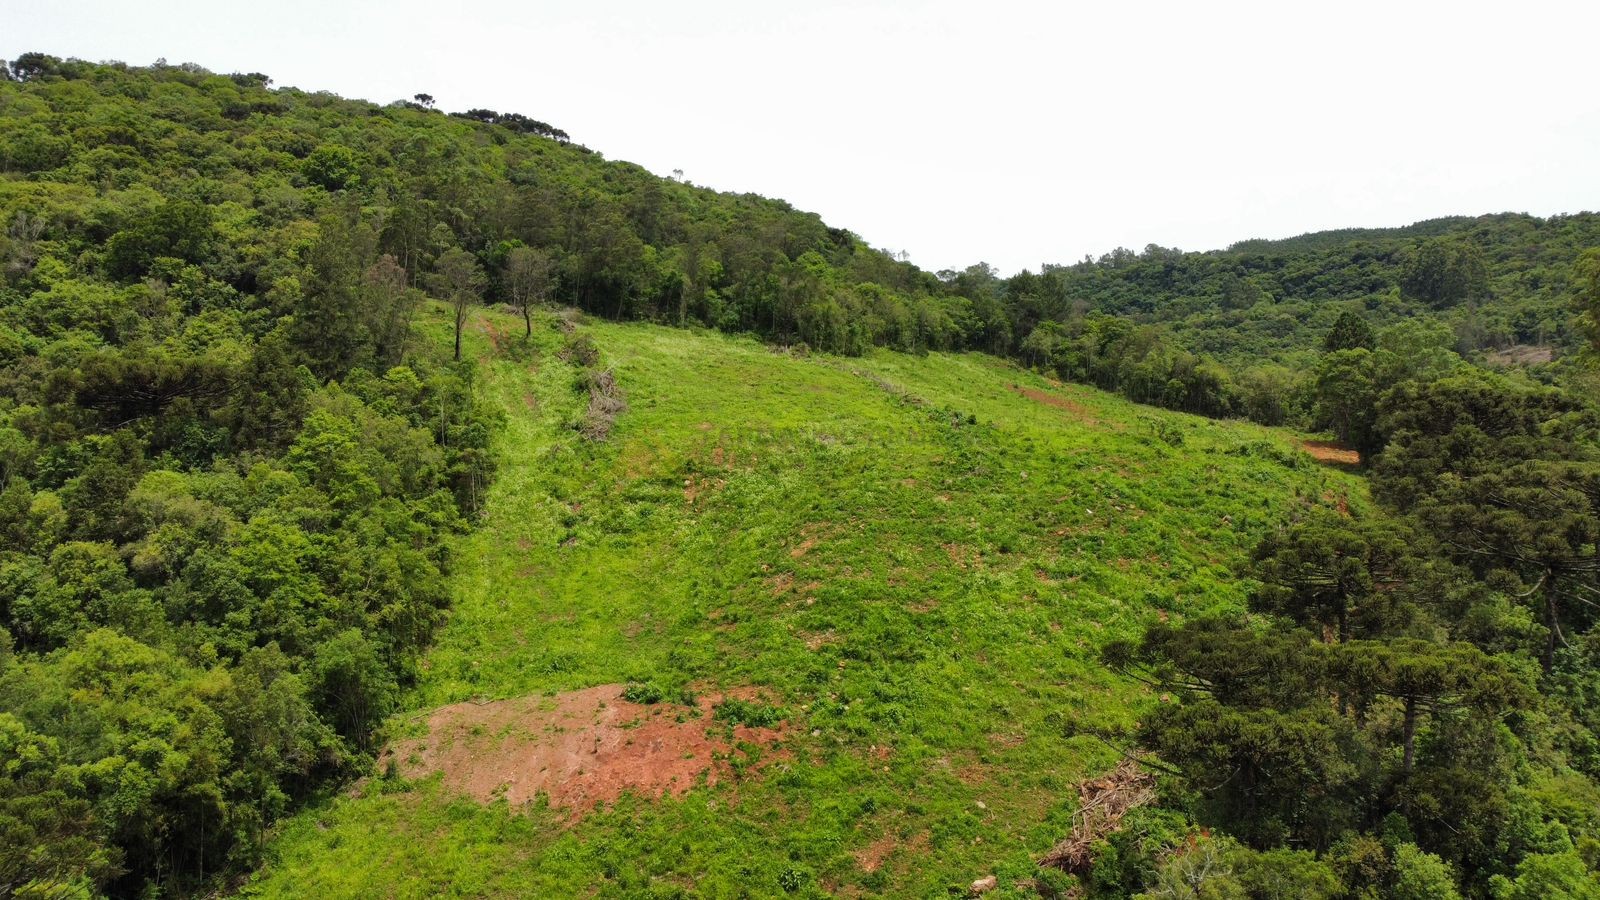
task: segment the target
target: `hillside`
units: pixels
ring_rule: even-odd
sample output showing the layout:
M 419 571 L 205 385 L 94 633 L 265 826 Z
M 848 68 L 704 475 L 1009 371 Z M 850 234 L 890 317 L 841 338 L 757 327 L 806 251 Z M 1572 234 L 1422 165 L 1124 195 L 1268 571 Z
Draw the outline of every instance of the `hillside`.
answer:
M 484 388 L 509 416 L 482 528 L 460 543 L 454 610 L 390 734 L 418 736 L 431 708 L 460 701 L 549 696 L 608 683 L 646 683 L 708 695 L 753 689 L 785 715 L 781 739 L 754 752 L 767 760 L 673 801 L 628 797 L 569 826 L 569 809 L 460 801 L 458 777 L 374 780 L 289 822 L 253 895 L 464 894 L 625 897 L 679 889 L 701 896 L 836 891 L 922 897 L 997 871 L 1011 887 L 1068 828 L 1075 781 L 1114 763 L 1117 754 L 1085 732 L 1125 726 L 1153 697 L 1098 665 L 1097 648 L 1158 618 L 1243 608 L 1248 550 L 1290 507 L 1366 502 L 1357 478 L 1315 465 L 1286 434 L 1141 408 L 1089 389 L 1055 385 L 984 356 L 875 354 L 859 359 L 789 356 L 746 340 L 644 326 L 585 324 L 629 404 L 606 444 L 587 443 L 571 427 L 586 402 L 560 349 L 568 339 L 542 318 L 535 352 L 495 352 L 491 339 L 521 326 L 517 319 L 491 314 L 475 320 L 473 352 L 485 361 Z M 539 727 L 538 704 L 509 717 L 475 706 L 497 733 Z M 489 739 L 451 764 L 493 768 L 506 746 Z M 441 338 L 449 323 L 435 309 L 430 328 Z
M 298 271 L 319 239 L 339 241 L 365 257 L 389 255 L 417 287 L 451 249 L 466 249 L 484 269 L 478 289 L 496 300 L 512 298 L 506 259 L 519 246 L 538 250 L 542 266 L 534 293 L 610 317 L 689 321 L 847 352 L 878 343 L 913 349 L 960 342 L 962 309 L 945 299 L 938 280 L 779 200 L 711 191 L 610 160 L 525 115 L 477 109 L 451 115 L 411 100 L 382 105 L 293 88 L 272 88 L 266 74 L 215 74 L 188 64 L 133 67 L 29 55 L 11 65 L 11 80 L 0 81 L 0 196 L 8 218 L 5 246 L 11 272 L 30 270 L 42 259 L 71 260 L 88 275 L 127 285 L 151 277 L 173 281 L 175 264 L 199 265 L 219 290 L 307 316 L 321 286 Z M 330 349 L 359 341 L 374 324 L 358 320 L 323 336 Z
M 714 192 L 604 158 L 530 111 L 441 112 L 424 93 L 382 106 L 164 62 L 145 68 L 26 54 L 0 73 L 0 896 L 654 896 L 1015 894 L 1057 896 L 1600 898 L 1600 217 L 1495 215 L 1247 242 L 1210 254 L 1151 248 L 1005 277 L 983 266 L 931 275 L 777 199 Z

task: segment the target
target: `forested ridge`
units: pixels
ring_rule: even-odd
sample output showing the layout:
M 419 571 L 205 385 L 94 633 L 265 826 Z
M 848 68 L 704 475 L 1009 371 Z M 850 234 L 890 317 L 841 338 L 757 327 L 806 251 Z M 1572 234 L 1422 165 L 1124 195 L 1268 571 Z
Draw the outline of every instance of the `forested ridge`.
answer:
M 1154 247 L 1003 277 L 986 266 L 930 274 L 778 200 L 712 191 L 601 157 L 556 126 L 515 111 L 440 112 L 426 93 L 385 106 L 272 85 L 261 73 L 218 75 L 191 65 L 124 66 L 26 54 L 3 69 L 0 113 L 0 896 L 196 894 L 227 886 L 259 862 L 273 821 L 372 766 L 375 727 L 394 709 L 447 610 L 454 536 L 471 529 L 496 468 L 488 447 L 504 413 L 482 397 L 461 335 L 476 307 L 514 308 L 528 337 L 538 309 L 571 306 L 592 316 L 752 334 L 797 353 L 978 350 L 1167 409 L 1329 432 L 1361 452 L 1375 505 L 1294 508 L 1255 553 L 1249 610 L 1155 624 L 1140 640 L 1110 642 L 1102 659 L 1158 696 L 1139 728 L 1095 733 L 1163 773 L 1161 800 L 1100 843 L 1077 885 L 1095 896 L 1600 896 L 1600 430 L 1594 358 L 1600 335 L 1600 215 L 1498 215 L 1315 234 L 1194 254 Z M 567 348 L 591 402 L 584 438 L 602 442 L 621 403 L 593 345 L 575 337 Z M 453 347 L 416 338 L 418 315 L 440 303 L 450 310 Z M 1502 367 L 1496 351 L 1532 347 L 1535 365 Z M 1067 889 L 1048 868 L 1033 884 L 1040 894 Z

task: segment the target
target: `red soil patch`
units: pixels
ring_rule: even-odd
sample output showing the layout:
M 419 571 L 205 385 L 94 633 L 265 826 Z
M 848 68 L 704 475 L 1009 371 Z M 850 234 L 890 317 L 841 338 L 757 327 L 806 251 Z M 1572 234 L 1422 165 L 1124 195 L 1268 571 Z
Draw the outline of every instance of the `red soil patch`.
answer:
M 1361 461 L 1359 452 L 1333 441 L 1313 440 L 1302 441 L 1302 448 L 1314 458 L 1321 462 L 1345 465 L 1359 465 Z
M 687 504 L 693 506 L 702 495 L 708 492 L 719 490 L 726 485 L 725 479 L 712 479 L 700 476 L 692 476 L 684 481 L 684 497 Z
M 903 847 L 909 852 L 915 853 L 927 850 L 929 845 L 929 836 L 927 832 L 920 832 L 904 843 L 896 834 L 888 833 L 852 854 L 861 870 L 870 874 L 881 868 L 887 858 L 897 850 Z
M 780 743 L 788 728 L 733 727 L 731 741 L 726 726 L 712 721 L 712 708 L 722 695 L 700 697 L 697 718 L 690 709 L 673 704 L 640 705 L 622 699 L 623 685 L 611 684 L 549 697 L 528 697 L 483 703 L 467 702 L 442 707 L 429 714 L 427 736 L 397 741 L 383 752 L 380 762 L 393 761 L 404 777 L 419 778 L 442 772 L 445 788 L 486 802 L 502 797 L 515 807 L 546 793 L 552 807 L 568 807 L 577 815 L 609 802 L 630 791 L 647 796 L 680 796 L 700 782 L 714 784 L 731 772 L 728 759 L 738 752 L 734 743 L 743 742 L 770 749 Z M 786 753 L 764 754 L 763 764 Z
M 800 532 L 804 539 L 789 552 L 792 558 L 801 558 L 820 543 L 821 537 L 819 533 L 825 527 L 817 522 L 801 527 Z
M 1036 402 L 1063 410 L 1090 424 L 1094 424 L 1099 421 L 1087 408 L 1076 402 L 1066 398 L 1039 390 L 1016 385 L 1010 385 L 1013 391 Z

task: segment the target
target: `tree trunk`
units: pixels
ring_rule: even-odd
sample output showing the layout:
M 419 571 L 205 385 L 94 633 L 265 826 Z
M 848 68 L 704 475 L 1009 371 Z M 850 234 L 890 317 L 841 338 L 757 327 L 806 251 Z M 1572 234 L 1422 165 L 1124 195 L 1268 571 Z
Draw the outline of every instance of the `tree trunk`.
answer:
M 460 361 L 461 355 L 462 321 L 458 315 L 456 323 L 454 338 L 454 357 L 455 361 Z
M 531 304 L 523 304 L 522 309 L 525 321 L 525 333 L 527 337 L 531 338 Z
M 1554 656 L 1559 633 L 1558 608 L 1556 589 L 1556 579 L 1552 573 L 1547 573 L 1545 579 L 1545 606 L 1544 623 L 1547 629 L 1547 638 L 1542 661 L 1543 673 L 1548 676 L 1553 670 Z
M 1403 732 L 1404 757 L 1403 770 L 1406 775 L 1410 774 L 1413 768 L 1414 760 L 1414 746 L 1417 718 L 1417 702 L 1415 698 L 1409 696 L 1405 701 Z

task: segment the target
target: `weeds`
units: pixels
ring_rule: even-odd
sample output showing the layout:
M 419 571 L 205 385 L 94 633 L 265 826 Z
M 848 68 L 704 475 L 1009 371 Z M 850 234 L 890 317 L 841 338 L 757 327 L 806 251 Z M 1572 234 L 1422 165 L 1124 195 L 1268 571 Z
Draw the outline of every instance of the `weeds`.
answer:
M 719 722 L 756 728 L 773 728 L 789 716 L 782 708 L 762 703 L 733 698 L 726 698 L 714 707 L 713 718 Z

